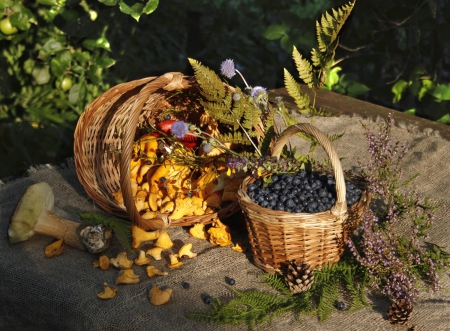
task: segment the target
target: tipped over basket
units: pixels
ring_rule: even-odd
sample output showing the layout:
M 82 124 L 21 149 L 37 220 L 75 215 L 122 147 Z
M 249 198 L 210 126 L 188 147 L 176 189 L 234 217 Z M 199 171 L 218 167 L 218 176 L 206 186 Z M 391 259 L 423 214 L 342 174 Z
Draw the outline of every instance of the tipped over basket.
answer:
M 170 225 L 187 226 L 196 223 L 209 223 L 216 218 L 223 218 L 231 215 L 240 209 L 237 201 L 227 204 L 214 212 L 202 215 L 186 216 L 172 221 L 167 213 L 159 213 L 153 219 L 144 219 L 136 208 L 130 181 L 130 163 L 137 130 L 142 130 L 147 125 L 154 123 L 156 118 L 163 116 L 166 111 L 176 110 L 177 118 L 194 124 L 198 118 L 187 118 L 188 113 L 201 114 L 203 109 L 198 98 L 199 92 L 199 87 L 195 78 L 174 72 L 157 77 L 150 77 L 125 83 L 112 87 L 93 101 L 86 109 L 79 119 L 75 132 L 74 151 L 74 158 L 77 176 L 90 198 L 104 210 L 118 217 L 129 218 L 133 224 L 145 229 L 164 229 Z M 122 193 L 124 204 L 119 205 L 111 195 L 120 189 Z
M 298 262 L 308 264 L 312 270 L 319 269 L 326 263 L 334 264 L 339 261 L 349 237 L 352 235 L 360 221 L 362 213 L 369 207 L 370 197 L 362 181 L 356 183 L 362 192 L 360 199 L 347 208 L 345 179 L 337 153 L 327 136 L 314 126 L 302 123 L 291 126 L 282 132 L 273 150 L 272 156 L 279 158 L 282 150 L 289 138 L 299 132 L 306 133 L 316 138 L 319 144 L 325 149 L 331 162 L 336 183 L 336 202 L 330 210 L 316 213 L 295 213 L 264 208 L 253 202 L 247 193 L 247 186 L 258 179 L 250 176 L 244 179 L 238 191 L 238 200 L 245 217 L 251 247 L 255 265 L 267 272 L 273 273 L 288 261 L 296 260 Z

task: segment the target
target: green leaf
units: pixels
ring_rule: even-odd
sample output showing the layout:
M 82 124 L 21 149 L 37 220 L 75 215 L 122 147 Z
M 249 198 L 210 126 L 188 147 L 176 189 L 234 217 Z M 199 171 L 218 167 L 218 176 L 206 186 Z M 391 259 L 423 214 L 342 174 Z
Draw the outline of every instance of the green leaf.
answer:
M 120 1 L 118 0 L 97 0 L 101 3 L 102 3 L 107 6 L 113 6 L 118 5 L 116 4 Z
M 115 64 L 116 62 L 117 61 L 113 59 L 105 56 L 99 56 L 95 61 L 96 65 L 100 66 L 102 68 L 108 68 Z
M 32 76 L 37 84 L 40 85 L 46 84 L 50 79 L 50 73 L 49 66 L 47 65 L 35 65 L 35 66 L 32 71 Z
M 22 30 L 28 30 L 30 27 L 32 22 L 36 24 L 36 20 L 34 16 L 30 10 L 26 8 L 21 6 L 21 11 L 13 13 L 10 17 L 11 24 L 16 27 Z
M 88 49 L 92 51 L 97 48 L 101 48 L 107 50 L 107 51 L 111 51 L 109 42 L 105 37 L 101 37 L 96 40 L 91 39 L 87 39 L 83 42 L 83 46 Z
M 416 114 L 416 110 L 417 109 L 414 108 L 410 109 L 403 111 L 404 113 L 415 116 Z
M 159 4 L 159 0 L 149 0 L 145 6 L 143 10 L 143 13 L 148 15 L 149 14 L 150 14 L 156 10 Z
M 50 63 L 50 67 L 51 71 L 54 76 L 62 76 L 69 67 L 72 59 L 72 57 L 71 53 L 67 50 L 63 50 L 63 51 L 59 53 L 57 57 L 52 58 L 51 62 Z
M 445 115 L 439 119 L 438 118 L 437 122 L 445 124 L 450 124 L 450 114 L 447 114 Z
M 131 5 L 127 3 L 123 0 L 119 0 L 119 5 L 120 11 L 131 16 L 132 17 L 137 21 L 139 21 L 139 19 L 143 12 L 144 6 L 144 4 L 137 2 Z
M 93 84 L 98 85 L 102 83 L 102 68 L 99 66 L 95 65 L 91 65 L 87 71 L 87 74 L 89 78 Z
M 450 84 L 443 84 L 436 87 L 432 94 L 434 97 L 440 101 L 445 100 L 450 100 Z
M 13 0 L 3 0 L 1 1 L 0 2 L 0 10 L 2 10 L 13 6 L 14 2 Z
M 37 0 L 37 3 L 44 5 L 54 6 L 58 5 L 58 1 L 56 0 Z
M 83 52 L 79 51 L 75 51 L 77 52 L 73 53 L 73 56 L 76 60 L 82 64 L 84 64 L 89 61 L 91 56 L 89 52 L 85 51 Z
M 43 46 L 39 52 L 39 58 L 45 58 L 50 55 L 55 53 L 58 51 L 65 49 L 65 47 L 62 43 L 58 41 L 53 38 L 52 38 L 46 42 Z
M 421 87 L 418 92 L 417 96 L 419 101 L 421 101 L 421 100 L 424 96 L 435 88 L 434 82 L 431 80 L 427 79 L 423 79 L 422 81 L 421 79 Z
M 334 68 L 327 71 L 327 75 L 326 80 L 324 87 L 325 88 L 329 90 L 332 90 L 333 85 L 338 84 L 339 82 L 340 76 L 339 78 L 338 72 L 342 70 L 342 68 L 340 67 L 334 67 Z
M 86 85 L 84 82 L 80 82 L 80 83 L 73 85 L 69 92 L 69 102 L 72 104 L 76 104 L 84 99 L 86 95 L 87 89 L 86 90 Z
M 396 103 L 400 101 L 402 97 L 402 95 L 407 88 L 409 84 L 404 80 L 398 80 L 393 86 L 391 90 L 394 95 L 393 102 L 394 103 Z
M 274 40 L 282 38 L 283 36 L 287 36 L 286 30 L 290 29 L 286 25 L 282 25 L 274 24 L 267 27 L 267 28 L 262 34 L 263 37 L 269 40 Z

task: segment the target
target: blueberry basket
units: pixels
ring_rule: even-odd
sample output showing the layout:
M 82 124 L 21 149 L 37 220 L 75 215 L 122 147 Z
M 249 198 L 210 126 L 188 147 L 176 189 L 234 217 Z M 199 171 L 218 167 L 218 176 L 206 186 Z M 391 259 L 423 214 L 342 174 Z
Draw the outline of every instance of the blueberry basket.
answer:
M 359 177 L 347 178 L 357 185 L 361 192 L 360 199 L 348 207 L 346 199 L 346 185 L 344 175 L 339 158 L 332 144 L 326 135 L 315 127 L 309 124 L 302 123 L 291 126 L 281 133 L 273 149 L 272 156 L 279 158 L 282 150 L 288 139 L 297 133 L 302 132 L 313 136 L 325 150 L 331 163 L 336 184 L 336 200 L 334 204 L 329 210 L 313 213 L 299 213 L 276 210 L 260 206 L 251 199 L 247 192 L 247 187 L 259 179 L 251 176 L 245 178 L 238 191 L 238 201 L 245 216 L 249 239 L 255 265 L 267 272 L 272 273 L 281 268 L 288 261 L 295 260 L 309 265 L 312 270 L 319 269 L 325 264 L 333 264 L 339 261 L 349 237 L 353 234 L 361 219 L 362 214 L 369 206 L 371 198 L 367 191 L 366 183 Z M 273 175 L 269 173 L 262 176 L 265 177 Z

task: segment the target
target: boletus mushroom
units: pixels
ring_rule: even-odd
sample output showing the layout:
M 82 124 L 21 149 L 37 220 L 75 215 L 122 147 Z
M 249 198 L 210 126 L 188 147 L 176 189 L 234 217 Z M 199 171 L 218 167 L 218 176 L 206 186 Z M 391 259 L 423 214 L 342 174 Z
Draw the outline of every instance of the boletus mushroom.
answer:
M 22 197 L 15 209 L 11 218 L 8 230 L 8 240 L 12 244 L 24 241 L 32 237 L 35 233 L 51 237 L 57 239 L 63 239 L 66 245 L 82 250 L 86 249 L 80 240 L 78 229 L 81 224 L 70 220 L 65 219 L 51 212 L 54 205 L 54 196 L 52 188 L 46 182 L 40 182 L 30 186 Z

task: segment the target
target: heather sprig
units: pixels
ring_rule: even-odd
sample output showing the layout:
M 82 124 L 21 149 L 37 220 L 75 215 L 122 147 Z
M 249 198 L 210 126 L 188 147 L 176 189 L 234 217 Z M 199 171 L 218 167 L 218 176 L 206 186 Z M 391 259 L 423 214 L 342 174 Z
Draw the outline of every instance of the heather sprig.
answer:
M 425 281 L 436 292 L 440 287 L 438 280 L 438 272 L 448 261 L 448 254 L 435 245 L 425 244 L 424 240 L 428 238 L 427 232 L 431 227 L 435 216 L 434 211 L 436 207 L 428 199 L 421 196 L 416 191 L 409 188 L 416 175 L 404 180 L 401 164 L 408 149 L 407 142 L 402 143 L 393 141 L 391 137 L 391 131 L 394 121 L 390 113 L 387 119 L 381 122 L 378 134 L 371 132 L 367 126 L 363 124 L 368 144 L 369 160 L 357 161 L 363 176 L 369 184 L 368 190 L 372 195 L 373 201 L 378 202 L 377 206 L 364 212 L 361 219 L 359 236 L 348 242 L 349 248 L 359 263 L 367 269 L 372 278 L 373 284 L 384 294 L 396 300 L 404 299 L 408 302 L 414 302 L 419 292 L 417 280 Z M 406 236 L 399 233 L 400 225 L 407 224 L 409 229 Z

